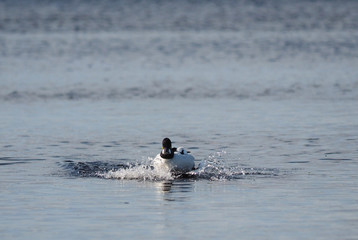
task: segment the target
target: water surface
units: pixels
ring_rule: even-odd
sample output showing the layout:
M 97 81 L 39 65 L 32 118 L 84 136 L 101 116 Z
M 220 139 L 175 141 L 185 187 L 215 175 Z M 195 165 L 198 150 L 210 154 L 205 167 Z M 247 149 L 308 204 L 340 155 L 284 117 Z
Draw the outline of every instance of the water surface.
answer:
M 358 153 L 357 63 L 358 51 L 357 13 L 358 5 L 355 1 L 226 1 L 218 2 L 104 1 L 96 5 L 86 2 L 32 1 L 0 1 L 0 214 L 0 239 L 62 239 L 66 238 L 87 239 L 109 238 L 184 239 L 355 239 L 358 233 L 358 192 L 357 165 Z M 184 146 L 195 156 L 197 169 L 181 177 L 153 170 L 150 161 L 160 150 L 163 137 L 170 137 L 176 146 Z

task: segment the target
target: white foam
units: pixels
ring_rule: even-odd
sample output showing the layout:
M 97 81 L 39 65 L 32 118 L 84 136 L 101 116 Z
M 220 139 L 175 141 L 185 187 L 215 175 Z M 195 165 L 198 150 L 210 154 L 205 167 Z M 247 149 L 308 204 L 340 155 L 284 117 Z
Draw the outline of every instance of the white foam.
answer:
M 122 179 L 120 180 L 129 179 L 136 179 L 146 181 L 146 180 L 150 181 L 163 180 L 172 180 L 174 179 L 172 175 L 169 171 L 165 171 L 160 169 L 154 169 L 147 165 L 136 165 L 129 168 L 116 170 L 111 170 L 106 173 L 98 173 L 97 175 L 104 178 L 109 179 Z

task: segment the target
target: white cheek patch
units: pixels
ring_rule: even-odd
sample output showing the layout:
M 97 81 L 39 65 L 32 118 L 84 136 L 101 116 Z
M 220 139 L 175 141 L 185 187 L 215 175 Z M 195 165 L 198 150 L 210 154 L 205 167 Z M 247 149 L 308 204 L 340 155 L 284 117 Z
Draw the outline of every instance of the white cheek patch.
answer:
M 171 150 L 169 149 L 162 149 L 162 154 L 171 154 Z M 167 151 L 166 152 L 166 150 L 167 150 Z

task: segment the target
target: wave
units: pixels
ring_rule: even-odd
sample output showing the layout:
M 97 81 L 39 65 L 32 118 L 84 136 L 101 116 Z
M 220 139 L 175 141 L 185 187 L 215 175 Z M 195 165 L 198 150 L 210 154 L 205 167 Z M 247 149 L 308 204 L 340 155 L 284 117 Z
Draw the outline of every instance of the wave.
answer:
M 267 99 L 265 98 L 280 99 L 305 98 L 312 99 L 358 99 L 358 92 L 353 90 L 358 87 L 358 82 L 352 82 L 350 83 L 333 83 L 324 85 L 312 83 L 304 85 L 297 83 L 287 86 L 257 86 L 253 87 L 247 86 L 236 87 L 204 86 L 167 88 L 154 85 L 150 86 L 121 88 L 96 89 L 76 88 L 68 90 L 49 91 L 43 90 L 34 91 L 26 90 L 19 91 L 15 90 L 7 93 L 0 93 L 0 101 L 37 101 L 60 100 L 76 101 L 77 100 L 115 100 L 138 99 L 230 99 Z
M 23 164 L 30 163 L 36 161 L 43 161 L 46 159 L 36 158 L 25 158 L 7 157 L 0 157 L 0 166 L 10 165 L 19 164 Z
M 245 0 L 235 1 L 231 0 L 217 1 L 192 1 L 188 0 L 180 1 L 137 1 L 123 0 L 117 1 L 107 0 L 96 2 L 80 0 L 76 1 L 59 1 L 18 0 L 14 1 L 0 1 L 0 8 L 4 9 L 0 17 L 0 30 L 8 32 L 27 32 L 46 31 L 59 32 L 68 31 L 83 32 L 104 30 L 109 31 L 117 31 L 123 29 L 135 30 L 148 29 L 204 30 L 209 29 L 239 30 L 244 28 L 261 29 L 295 30 L 308 29 L 330 29 L 334 28 L 347 29 L 357 29 L 356 12 L 357 7 L 355 1 L 345 1 L 343 5 L 338 1 L 312 1 L 308 0 L 304 1 L 255 1 Z
M 275 177 L 280 176 L 281 173 L 279 169 L 275 168 L 259 168 L 236 166 L 232 166 L 228 165 L 222 155 L 225 155 L 225 152 L 220 152 L 211 155 L 206 159 L 201 161 L 196 169 L 185 174 L 181 175 L 172 174 L 171 172 L 154 169 L 151 165 L 151 157 L 146 161 L 139 163 L 121 163 L 97 161 L 91 162 L 75 162 L 69 160 L 62 164 L 63 167 L 69 176 L 78 177 L 94 177 L 108 179 L 130 180 L 151 181 L 157 181 L 181 179 L 189 179 L 219 181 L 232 180 L 256 177 Z

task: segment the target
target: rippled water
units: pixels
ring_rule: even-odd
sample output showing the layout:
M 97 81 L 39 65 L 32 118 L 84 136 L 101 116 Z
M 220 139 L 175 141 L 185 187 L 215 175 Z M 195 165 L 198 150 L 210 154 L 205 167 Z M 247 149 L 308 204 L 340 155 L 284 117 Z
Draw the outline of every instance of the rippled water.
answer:
M 354 1 L 179 1 L 102 1 L 96 4 L 85 1 L 19 1 L 0 1 L 0 239 L 65 239 L 129 238 L 164 239 L 355 239 L 358 233 L 358 163 L 358 78 L 357 62 L 358 52 L 358 4 Z M 180 177 L 154 170 L 150 162 L 160 150 L 163 137 L 170 137 L 176 145 L 189 149 L 196 159 L 196 169 Z

